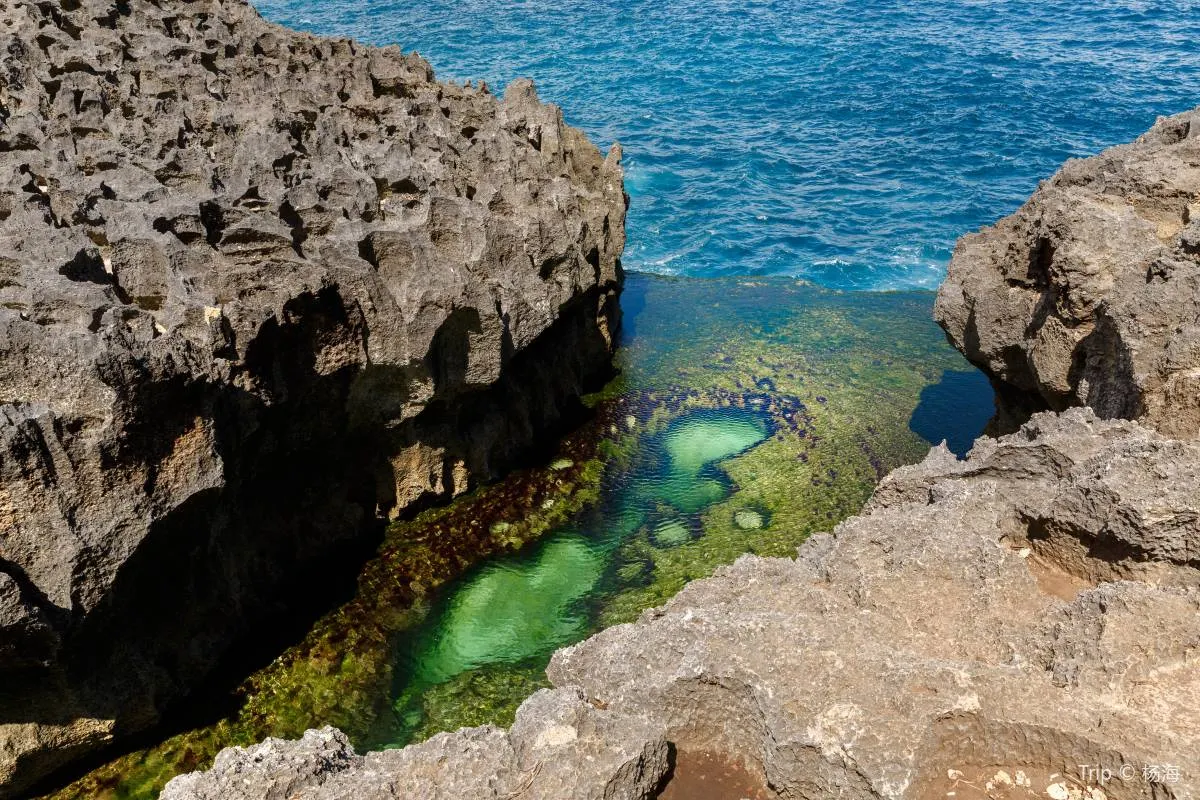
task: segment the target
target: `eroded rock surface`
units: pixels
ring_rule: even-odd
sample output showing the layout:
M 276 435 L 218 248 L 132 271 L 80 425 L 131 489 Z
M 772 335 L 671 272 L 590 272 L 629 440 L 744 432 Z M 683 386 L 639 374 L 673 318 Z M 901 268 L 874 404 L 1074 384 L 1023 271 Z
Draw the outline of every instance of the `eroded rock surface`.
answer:
M 1200 565 L 1200 328 L 1200 111 L 1165 120 L 1137 142 L 1067 166 L 1011 218 L 961 241 L 937 305 L 938 318 L 961 350 L 993 376 L 1002 395 L 995 427 L 1015 429 L 1008 437 L 980 439 L 964 462 L 943 448 L 885 478 L 861 515 L 805 542 L 795 560 L 746 556 L 708 579 L 689 583 L 670 603 L 555 654 L 547 672 L 556 688 L 521 707 L 514 730 L 548 724 L 538 705 L 584 698 L 608 747 L 659 739 L 670 742 L 672 757 L 661 779 L 717 754 L 748 772 L 756 795 L 802 800 L 1032 800 L 1196 800 L 1200 794 Z M 338 772 L 339 786 L 360 786 L 362 799 L 393 797 L 401 784 L 414 796 L 430 795 L 440 778 L 403 760 L 458 741 L 454 753 L 493 737 L 476 758 L 504 763 L 507 741 L 485 727 L 444 735 L 395 756 L 386 781 L 356 765 Z M 273 769 L 252 769 L 252 793 L 241 792 L 226 761 L 212 770 L 175 779 L 165 797 L 190 800 L 219 789 L 234 798 L 260 798 Z M 603 773 L 586 773 L 578 750 L 562 750 L 559 767 L 577 765 L 583 778 L 560 797 L 643 797 L 640 786 L 610 793 Z M 492 785 L 482 776 L 459 786 L 464 797 L 544 797 Z M 331 797 L 309 780 L 300 797 Z
M 230 645 L 325 584 L 377 515 L 397 514 L 495 476 L 571 416 L 580 392 L 606 374 L 617 318 L 624 212 L 618 149 L 604 156 L 523 81 L 498 98 L 484 88 L 436 83 L 430 67 L 416 55 L 299 34 L 265 23 L 243 0 L 76 0 L 60 3 L 14 1 L 0 24 L 0 684 L 0 796 L 114 735 L 144 727 L 211 670 Z
M 1200 673 L 1192 667 L 1200 650 L 1200 512 L 1200 445 L 1169 440 L 1133 422 L 1102 420 L 1080 408 L 1060 415 L 1041 413 L 1014 435 L 980 442 L 964 463 L 938 448 L 921 464 L 898 470 L 884 481 L 863 514 L 803 544 L 795 560 L 746 556 L 709 579 L 691 583 L 667 605 L 556 654 L 548 670 L 556 689 L 521 707 L 513 732 L 551 725 L 541 706 L 584 696 L 602 748 L 630 747 L 660 737 L 680 752 L 716 752 L 743 761 L 775 797 L 812 799 L 849 798 L 1040 797 L 1182 800 L 1200 797 Z M 444 735 L 388 757 L 392 771 L 381 786 L 377 772 L 351 765 L 338 773 L 338 786 L 358 785 L 361 799 L 392 797 L 402 784 L 410 796 L 432 796 L 441 778 L 412 764 L 455 741 L 452 759 L 491 736 L 473 763 L 509 758 L 502 735 L 485 728 Z M 578 768 L 581 781 L 558 795 L 516 793 L 487 782 L 508 773 L 488 770 L 458 788 L 469 797 L 643 797 L 634 789 L 605 795 L 609 771 L 584 772 L 589 762 L 577 749 L 564 749 L 556 760 L 558 769 Z M 208 797 L 219 788 L 230 798 L 267 796 L 238 789 L 228 754 L 213 771 L 177 778 L 163 796 L 173 800 Z M 310 780 L 300 797 L 342 797 Z M 1110 770 L 1110 779 L 1089 778 L 1083 766 Z M 255 788 L 275 771 L 252 769 Z
M 1013 215 L 959 241 L 937 301 L 936 316 L 957 348 L 995 380 L 998 396 L 997 431 L 1009 431 L 1035 410 L 1082 405 L 1093 407 L 1102 417 L 1139 419 L 1172 436 L 1200 437 L 1200 162 L 1200 110 L 1163 119 L 1135 142 L 1113 148 L 1093 158 L 1070 161 Z
M 441 734 L 417 746 L 356 756 L 343 734 L 331 728 L 309 732 L 299 741 L 270 740 L 247 749 L 232 747 L 221 752 L 211 772 L 186 775 L 173 780 L 160 796 L 165 800 L 224 800 L 228 798 L 310 800 L 365 800 L 404 797 L 450 800 L 465 798 L 526 798 L 530 800 L 650 800 L 669 769 L 669 748 L 665 737 L 641 719 L 599 711 L 577 690 L 541 690 L 523 703 L 518 721 L 508 732 L 489 726 Z

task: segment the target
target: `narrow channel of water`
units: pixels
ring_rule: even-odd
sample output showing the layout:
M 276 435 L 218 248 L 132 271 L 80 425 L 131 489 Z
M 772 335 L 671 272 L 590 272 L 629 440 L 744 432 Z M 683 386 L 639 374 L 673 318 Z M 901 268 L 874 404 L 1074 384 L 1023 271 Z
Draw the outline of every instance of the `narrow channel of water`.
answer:
M 206 767 L 220 748 L 274 736 L 295 738 L 311 727 L 337 725 L 360 749 L 397 746 L 470 724 L 509 724 L 520 701 L 546 683 L 544 668 L 553 650 L 660 605 L 691 581 L 747 553 L 788 557 L 809 536 L 856 512 L 886 471 L 922 458 L 931 444 L 946 438 L 961 452 L 992 414 L 989 383 L 951 348 L 931 318 L 933 295 L 927 292 L 847 293 L 824 290 L 793 279 L 684 279 L 631 274 L 622 301 L 625 316 L 618 379 L 590 401 L 594 420 L 562 442 L 554 459 L 392 527 L 377 556 L 362 568 L 357 597 L 317 622 L 305 638 L 242 684 L 236 714 L 115 760 L 53 796 L 58 800 L 150 800 L 174 774 Z

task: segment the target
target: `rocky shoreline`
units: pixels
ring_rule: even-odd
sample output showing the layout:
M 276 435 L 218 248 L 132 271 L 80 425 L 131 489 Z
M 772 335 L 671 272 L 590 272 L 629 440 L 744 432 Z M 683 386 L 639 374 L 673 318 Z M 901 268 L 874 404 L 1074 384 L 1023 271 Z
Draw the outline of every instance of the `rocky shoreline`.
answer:
M 628 274 L 622 291 L 622 344 L 614 360 L 620 375 L 587 401 L 594 416 L 558 442 L 554 455 L 448 503 L 389 525 L 384 542 L 360 573 L 354 598 L 330 613 L 234 690 L 214 716 L 165 737 L 149 739 L 48 795 L 46 800 L 90 800 L 107 797 L 155 798 L 173 776 L 209 767 L 222 748 L 275 738 L 296 739 L 311 727 L 336 726 L 360 753 L 488 723 L 508 728 L 523 700 L 547 684 L 545 670 L 553 651 L 664 604 L 685 585 L 746 554 L 790 558 L 808 535 L 828 529 L 861 509 L 881 477 L 896 467 L 921 461 L 939 432 L 969 443 L 989 417 L 993 396 L 983 375 L 962 372 L 969 366 L 932 320 L 933 293 L 840 294 L 787 279 L 683 279 Z M 746 423 L 773 432 L 759 445 L 677 481 L 666 445 L 749 433 Z M 493 615 L 455 614 L 498 583 L 508 584 Z M 445 656 L 482 638 L 491 643 L 481 662 L 463 671 Z M 585 542 L 593 558 L 567 560 Z M 553 597 L 579 598 L 555 611 Z
M 310 732 L 303 741 L 226 750 L 211 771 L 172 780 L 163 798 L 338 798 L 413 797 L 650 798 L 670 776 L 671 750 L 724 753 L 741 760 L 778 797 L 924 798 L 984 784 L 1000 772 L 1026 776 L 1036 791 L 1010 797 L 1046 797 L 1045 787 L 1078 775 L 1078 765 L 1135 766 L 1134 774 L 1102 786 L 1108 798 L 1195 797 L 1188 784 L 1153 786 L 1141 777 L 1144 765 L 1171 764 L 1190 776 L 1199 770 L 1190 726 L 1200 712 L 1197 675 L 1185 666 L 1200 641 L 1200 573 L 1186 555 L 1193 546 L 1200 449 L 1156 435 L 1133 423 L 1101 421 L 1087 410 L 1040 415 L 1016 435 L 981 442 L 965 463 L 938 449 L 922 464 L 894 471 L 862 514 L 803 544 L 796 560 L 748 557 L 685 589 L 665 606 L 556 654 L 548 671 L 555 687 L 530 697 L 508 733 L 489 726 L 442 735 L 403 750 L 356 756 L 336 731 Z M 1115 538 L 1145 547 L 1111 559 L 1094 554 L 1122 551 Z M 1163 469 L 1177 478 L 1166 497 L 1160 492 Z
M 557 653 L 547 671 L 554 686 L 529 698 L 509 732 L 490 726 L 443 734 L 402 750 L 357 755 L 334 729 L 223 752 L 212 770 L 175 778 L 163 798 L 351 798 L 395 797 L 656 798 L 687 753 L 719 753 L 739 762 L 769 796 L 796 798 L 1013 798 L 1190 800 L 1200 796 L 1195 727 L 1200 717 L 1200 676 L 1193 667 L 1200 645 L 1200 464 L 1188 382 L 1198 366 L 1193 341 L 1200 263 L 1190 243 L 1200 163 L 1200 112 L 1163 120 L 1138 142 L 1068 166 L 1013 217 L 960 242 L 937 312 L 951 339 L 1002 388 L 994 429 L 1015 431 L 999 439 L 981 438 L 964 462 L 942 449 L 884 479 L 861 515 L 805 542 L 795 559 L 746 556 L 709 579 L 693 582 L 666 605 Z M 1147 221 L 1147 207 L 1162 211 L 1161 226 Z
M 1200 113 L 1194 111 L 1161 120 L 1133 143 L 1116 147 L 1094 157 L 1069 161 L 1014 214 L 959 241 L 934 313 L 958 349 L 993 379 L 999 401 L 993 431 L 1010 432 L 1033 412 L 1088 405 L 1104 418 L 1139 419 L 1164 434 L 1186 439 L 1200 436 L 1200 333 L 1196 303 L 1200 292 Z
M 618 147 L 605 157 L 523 81 L 496 98 L 487 88 L 439 83 L 418 56 L 297 33 L 266 23 L 242 0 L 35 3 L 21 1 L 10 7 L 0 41 L 5 56 L 0 87 L 0 415 L 0 796 L 13 796 L 60 766 L 153 724 L 247 643 L 320 603 L 313 586 L 350 582 L 384 523 L 493 479 L 551 441 L 582 414 L 579 397 L 608 378 L 618 316 L 625 204 Z

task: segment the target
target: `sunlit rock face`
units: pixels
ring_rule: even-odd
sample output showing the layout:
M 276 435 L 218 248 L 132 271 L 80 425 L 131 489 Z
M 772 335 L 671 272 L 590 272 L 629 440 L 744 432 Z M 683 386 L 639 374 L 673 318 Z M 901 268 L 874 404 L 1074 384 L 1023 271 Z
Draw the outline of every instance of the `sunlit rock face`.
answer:
M 237 639 L 291 610 L 344 561 L 353 563 L 374 519 L 449 497 L 503 471 L 571 416 L 579 394 L 606 376 L 616 328 L 625 207 L 618 149 L 605 157 L 523 81 L 498 98 L 485 89 L 436 83 L 429 65 L 414 55 L 299 34 L 266 23 L 241 0 L 37 3 L 18 1 L 6 9 L 0 44 L 0 497 L 0 795 L 112 736 L 142 728 L 207 673 Z
M 1000 401 L 996 430 L 1010 431 L 1033 411 L 1087 405 L 1106 418 L 1139 419 L 1172 437 L 1200 437 L 1200 329 L 1196 317 L 1200 286 L 1200 110 L 1163 119 L 1138 140 L 1087 159 L 1070 161 L 1014 214 L 959 241 L 938 299 L 936 316 L 959 350 L 995 380 Z

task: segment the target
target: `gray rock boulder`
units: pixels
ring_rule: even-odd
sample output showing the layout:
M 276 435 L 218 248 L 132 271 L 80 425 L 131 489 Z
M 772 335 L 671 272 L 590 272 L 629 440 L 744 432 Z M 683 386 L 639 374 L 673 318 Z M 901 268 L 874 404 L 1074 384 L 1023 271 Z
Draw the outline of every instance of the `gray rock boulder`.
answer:
M 508 732 L 489 726 L 442 734 L 416 746 L 356 756 L 342 733 L 331 728 L 307 732 L 300 741 L 270 740 L 250 748 L 230 748 L 222 751 L 211 770 L 173 778 L 161 795 L 163 800 L 283 800 L 386 800 L 399 797 L 439 800 L 524 798 L 530 800 L 651 800 L 668 770 L 669 752 L 667 741 L 642 719 L 598 711 L 576 690 L 541 690 L 523 703 L 514 726 Z
M 1200 300 L 1200 109 L 1161 120 L 1136 142 L 1112 148 L 1093 158 L 1069 161 L 1012 216 L 959 240 L 934 312 L 955 346 L 995 380 L 998 397 L 997 431 L 1011 431 L 1034 410 L 1090 405 L 1101 417 L 1139 419 L 1169 435 L 1188 439 L 1200 435 L 1200 325 L 1195 314 Z
M 487 88 L 439 83 L 416 55 L 296 33 L 264 22 L 244 0 L 75 0 L 59 4 L 14 0 L 0 31 L 0 514 L 0 797 L 84 751 L 146 726 L 267 625 L 321 602 L 314 585 L 333 590 L 370 545 L 376 521 L 443 499 L 496 476 L 572 421 L 581 393 L 607 375 L 616 325 L 625 204 L 617 147 L 605 157 L 523 81 L 496 98 Z

